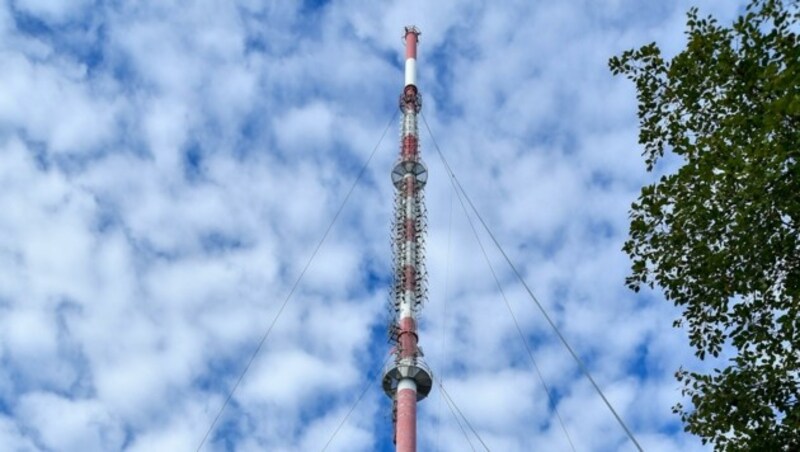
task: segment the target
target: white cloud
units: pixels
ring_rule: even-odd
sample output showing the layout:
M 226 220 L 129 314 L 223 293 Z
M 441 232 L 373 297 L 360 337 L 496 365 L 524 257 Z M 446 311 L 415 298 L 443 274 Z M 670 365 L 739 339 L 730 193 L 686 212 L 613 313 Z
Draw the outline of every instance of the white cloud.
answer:
M 17 415 L 22 424 L 35 432 L 44 447 L 67 451 L 106 450 L 120 449 L 124 441 L 124 431 L 119 422 L 98 401 L 74 401 L 49 393 L 34 393 L 23 396 L 19 403 Z
M 0 75 L 0 84 L 5 87 L 0 93 L 0 123 L 25 132 L 31 139 L 46 143 L 52 152 L 64 152 L 79 153 L 97 150 L 98 146 L 108 143 L 116 131 L 115 122 L 120 106 L 103 91 L 90 89 L 87 85 L 84 70 L 80 65 L 56 60 L 53 64 L 41 64 L 13 52 L 0 52 L 0 65 L 7 69 Z
M 90 7 L 93 2 L 90 0 L 81 0 L 66 2 L 55 0 L 16 0 L 13 3 L 17 10 L 34 16 L 44 21 L 58 25 L 70 20 L 78 18 L 85 12 L 86 8 Z
M 674 52 L 682 43 L 683 12 L 689 5 L 643 7 L 630 1 L 545 3 L 393 2 L 388 5 L 352 0 L 315 9 L 292 2 L 211 1 L 110 4 L 18 1 L 0 6 L 0 294 L 0 450 L 191 450 L 196 448 L 257 343 L 276 314 L 395 108 L 402 81 L 402 26 L 414 23 L 422 28 L 419 63 L 425 113 L 440 146 L 486 220 L 543 303 L 648 450 L 704 450 L 697 440 L 681 433 L 669 408 L 679 397 L 671 372 L 692 357 L 683 335 L 669 326 L 677 311 L 650 293 L 636 297 L 622 286 L 629 263 L 620 250 L 627 229 L 627 209 L 647 175 L 638 156 L 634 92 L 628 81 L 610 76 L 605 59 L 625 48 L 657 40 Z M 320 450 L 358 395 L 366 376 L 389 351 L 381 332 L 390 259 L 388 236 L 393 193 L 387 176 L 398 152 L 395 121 L 362 180 L 210 438 L 206 450 Z M 566 449 L 566 442 L 423 125 L 422 152 L 431 172 L 428 187 L 430 296 L 421 321 L 421 346 L 458 404 L 493 450 Z M 490 257 L 578 450 L 631 450 L 621 431 L 482 231 Z M 328 450 L 391 450 L 389 401 L 375 384 L 344 426 Z M 420 450 L 466 450 L 462 435 L 436 390 L 420 406 Z M 52 29 L 40 35 L 20 25 L 19 12 L 38 18 Z M 731 17 L 737 5 L 713 6 L 724 17 Z
M 334 137 L 332 136 L 335 114 L 326 106 L 318 103 L 288 111 L 283 117 L 277 118 L 273 126 L 276 132 L 279 148 L 289 156 L 299 156 L 304 152 L 325 153 L 331 151 L 331 146 Z

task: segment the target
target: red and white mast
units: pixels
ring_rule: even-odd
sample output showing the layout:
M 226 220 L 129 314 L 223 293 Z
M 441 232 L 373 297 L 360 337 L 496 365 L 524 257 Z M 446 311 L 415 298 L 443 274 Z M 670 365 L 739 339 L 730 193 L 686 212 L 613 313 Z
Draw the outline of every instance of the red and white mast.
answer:
M 416 404 L 430 393 L 432 385 L 432 374 L 422 360 L 422 354 L 418 346 L 417 315 L 427 295 L 424 256 L 425 211 L 423 197 L 423 189 L 427 180 L 427 170 L 419 156 L 418 123 L 417 116 L 421 108 L 421 99 L 416 84 L 416 59 L 419 30 L 413 26 L 406 26 L 404 38 L 406 47 L 405 74 L 405 85 L 398 104 L 402 112 L 400 154 L 391 176 L 396 190 L 394 217 L 392 232 L 392 245 L 394 256 L 394 276 L 390 304 L 395 316 L 390 325 L 390 337 L 395 343 L 393 360 L 383 374 L 383 389 L 393 402 L 394 439 L 397 452 L 416 452 Z

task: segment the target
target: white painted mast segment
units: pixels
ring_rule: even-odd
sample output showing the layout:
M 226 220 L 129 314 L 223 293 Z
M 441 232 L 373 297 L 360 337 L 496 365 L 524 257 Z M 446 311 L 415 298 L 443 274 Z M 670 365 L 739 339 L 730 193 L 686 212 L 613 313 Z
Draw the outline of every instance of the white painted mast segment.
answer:
M 416 58 L 407 58 L 405 62 L 405 85 L 416 85 Z

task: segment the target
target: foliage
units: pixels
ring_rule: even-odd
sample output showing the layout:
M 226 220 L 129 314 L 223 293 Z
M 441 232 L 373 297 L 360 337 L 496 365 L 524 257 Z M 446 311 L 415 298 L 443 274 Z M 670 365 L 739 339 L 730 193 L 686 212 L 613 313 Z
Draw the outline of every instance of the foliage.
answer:
M 677 170 L 642 188 L 639 199 L 631 207 L 630 235 L 623 248 L 632 259 L 632 272 L 625 282 L 637 292 L 642 284 L 661 287 L 667 299 L 682 308 L 682 317 L 673 322 L 676 327 L 685 327 L 697 357 L 731 357 L 726 367 L 705 373 L 680 369 L 676 375 L 692 407 L 674 406 L 688 430 L 722 450 L 800 450 L 800 188 L 800 40 L 800 6 L 797 1 L 753 0 L 730 27 L 721 26 L 712 16 L 701 18 L 696 8 L 688 11 L 686 48 L 667 62 L 654 42 L 610 59 L 611 72 L 627 76 L 636 84 L 643 156 L 649 172 L 669 152 L 681 163 Z

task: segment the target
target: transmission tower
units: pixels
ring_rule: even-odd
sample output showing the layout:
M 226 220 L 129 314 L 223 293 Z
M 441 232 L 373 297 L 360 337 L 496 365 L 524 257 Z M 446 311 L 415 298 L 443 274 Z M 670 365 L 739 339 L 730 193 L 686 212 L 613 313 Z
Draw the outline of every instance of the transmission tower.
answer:
M 416 84 L 416 63 L 417 45 L 420 32 L 415 26 L 406 26 L 404 37 L 406 50 L 405 69 L 405 84 L 399 100 L 399 107 L 402 113 L 399 158 L 390 175 L 395 188 L 394 215 L 392 229 L 393 271 L 394 276 L 390 297 L 390 308 L 394 316 L 389 326 L 389 336 L 394 345 L 392 350 L 393 360 L 384 372 L 382 382 L 384 391 L 392 401 L 392 413 L 395 443 L 397 452 L 416 452 L 416 420 L 417 402 L 429 395 L 432 385 L 432 374 L 422 359 L 422 353 L 418 345 L 417 316 L 427 296 L 426 277 L 424 258 L 424 239 L 426 224 L 423 190 L 427 180 L 427 169 L 419 157 L 418 115 L 423 105 Z

